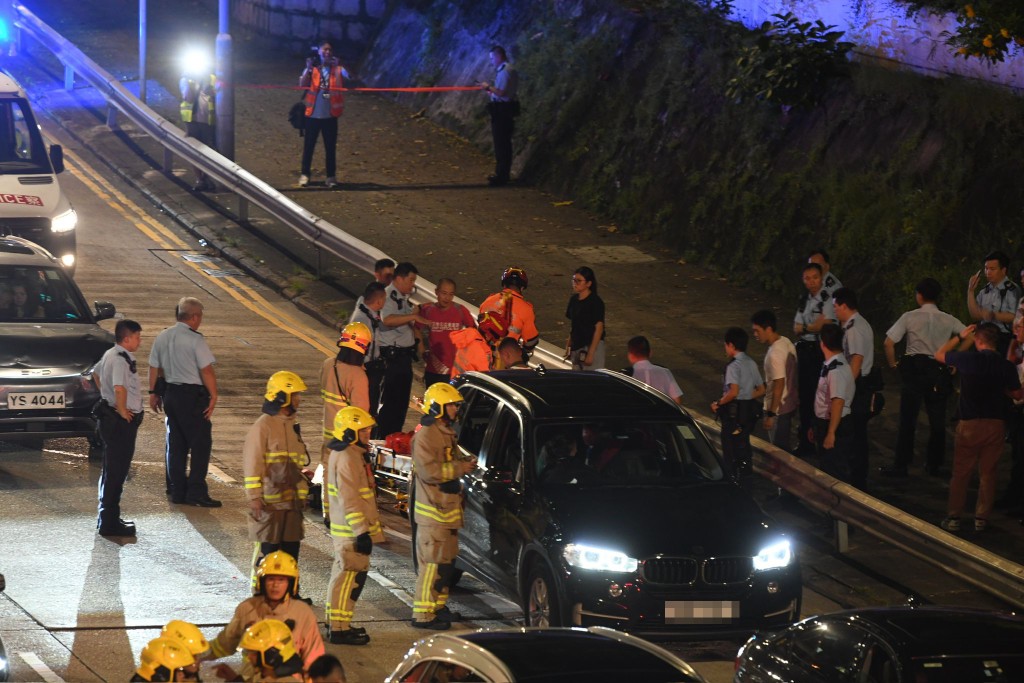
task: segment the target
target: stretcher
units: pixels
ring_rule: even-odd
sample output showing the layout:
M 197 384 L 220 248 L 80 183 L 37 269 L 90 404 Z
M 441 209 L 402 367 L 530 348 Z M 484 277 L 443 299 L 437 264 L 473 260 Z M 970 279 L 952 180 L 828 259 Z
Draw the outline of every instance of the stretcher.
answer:
M 368 445 L 368 452 L 373 466 L 374 476 L 378 494 L 384 494 L 394 499 L 394 509 L 403 516 L 408 516 L 408 509 L 409 487 L 413 464 L 412 457 L 406 454 L 398 454 L 392 449 L 387 447 L 384 440 L 371 440 Z

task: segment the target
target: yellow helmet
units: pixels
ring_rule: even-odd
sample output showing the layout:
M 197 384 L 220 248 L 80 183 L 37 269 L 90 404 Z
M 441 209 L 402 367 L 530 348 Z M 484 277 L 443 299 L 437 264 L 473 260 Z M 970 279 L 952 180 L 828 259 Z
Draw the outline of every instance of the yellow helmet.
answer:
M 368 326 L 361 322 L 352 322 L 343 327 L 336 345 L 341 348 L 349 348 L 363 354 L 367 353 L 373 338 L 372 332 Z
M 441 381 L 430 386 L 425 392 L 423 402 L 423 412 L 432 417 L 438 417 L 442 415 L 445 405 L 452 403 L 457 403 L 465 401 L 463 397 L 456 388 L 449 384 Z
M 265 395 L 266 400 L 274 403 L 280 407 L 284 407 L 290 405 L 291 401 L 291 394 L 299 392 L 306 391 L 307 387 L 301 378 L 295 373 L 288 371 L 278 371 L 269 378 Z
M 359 431 L 376 425 L 374 418 L 364 409 L 354 406 L 349 406 L 342 409 L 335 415 L 332 436 L 338 440 L 351 442 L 355 441 Z
M 260 665 L 275 668 L 298 655 L 293 643 L 292 632 L 284 622 L 274 619 L 265 619 L 256 623 L 247 629 L 240 640 L 239 649 L 257 652 L 260 656 Z
M 193 656 L 198 656 L 208 651 L 210 647 L 208 642 L 198 627 L 191 623 L 180 620 L 173 620 L 164 627 L 161 632 L 160 637 L 175 639 L 181 642 Z
M 290 588 L 292 595 L 296 595 L 298 590 L 299 570 L 296 559 L 286 552 L 278 550 L 268 554 L 261 560 L 256 573 L 258 591 L 263 593 L 263 579 L 267 576 L 285 576 L 292 579 Z
M 159 637 L 152 640 L 143 648 L 140 658 L 140 664 L 136 672 L 139 676 L 148 681 L 170 681 L 174 679 L 174 672 L 179 669 L 193 665 L 196 660 L 183 643 L 173 638 Z

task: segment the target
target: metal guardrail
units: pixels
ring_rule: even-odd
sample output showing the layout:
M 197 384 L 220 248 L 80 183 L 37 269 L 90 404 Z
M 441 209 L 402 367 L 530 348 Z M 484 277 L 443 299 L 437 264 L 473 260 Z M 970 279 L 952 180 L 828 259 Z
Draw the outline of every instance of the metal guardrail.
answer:
M 19 16 L 18 27 L 51 52 L 66 66 L 65 84 L 69 87 L 76 73 L 105 97 L 109 107 L 120 112 L 136 126 L 162 145 L 168 153 L 175 155 L 203 171 L 239 197 L 259 207 L 310 242 L 319 250 L 323 250 L 368 273 L 372 273 L 372 264 L 388 255 L 304 208 L 244 168 L 193 138 L 188 138 L 176 124 L 165 119 L 138 99 L 115 77 L 111 75 L 22 5 L 16 5 L 15 10 Z M 569 368 L 560 349 L 543 341 L 534 352 L 534 361 L 553 368 Z M 419 292 L 433 291 L 435 284 L 419 278 Z M 457 297 L 458 302 L 466 306 L 476 317 L 479 308 Z M 432 300 L 418 293 L 411 298 L 416 304 Z M 164 166 L 171 166 L 168 158 Z
M 1024 608 L 1024 567 L 980 548 L 835 479 L 791 455 L 755 438 L 751 440 L 756 450 L 755 471 L 803 500 L 810 507 L 862 530 L 940 568 L 1009 603 Z M 324 251 L 370 273 L 374 262 L 388 255 L 307 210 L 237 164 L 195 140 L 141 102 L 118 81 L 23 6 L 16 5 L 20 28 L 49 50 L 66 66 L 68 84 L 76 73 L 105 96 L 109 106 L 124 114 L 133 124 L 159 142 L 165 149 L 199 168 L 240 197 L 256 205 Z M 532 359 L 553 368 L 568 367 L 559 348 L 542 341 Z M 706 430 L 719 432 L 717 425 L 706 417 L 694 415 Z M 419 279 L 422 290 L 434 289 L 431 282 Z M 461 299 L 457 300 L 476 314 L 479 309 Z M 428 299 L 420 294 L 413 299 L 419 303 Z

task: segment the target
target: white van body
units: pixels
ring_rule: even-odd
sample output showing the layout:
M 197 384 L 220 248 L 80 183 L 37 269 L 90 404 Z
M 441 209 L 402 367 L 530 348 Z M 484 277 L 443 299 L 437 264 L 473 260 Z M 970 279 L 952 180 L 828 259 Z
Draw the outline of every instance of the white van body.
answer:
M 48 151 L 24 90 L 7 72 L 0 72 L 0 235 L 16 235 L 37 243 L 55 255 L 69 272 L 74 270 L 76 256 L 76 237 L 77 215 L 62 189 L 56 175 L 64 170 L 62 148 L 53 144 Z

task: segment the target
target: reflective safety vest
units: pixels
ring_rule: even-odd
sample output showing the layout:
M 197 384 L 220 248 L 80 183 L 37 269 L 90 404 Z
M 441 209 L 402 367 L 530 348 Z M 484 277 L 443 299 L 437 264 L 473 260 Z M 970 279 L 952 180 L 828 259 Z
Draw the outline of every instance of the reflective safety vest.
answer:
M 375 542 L 384 542 L 384 538 L 375 497 L 373 477 L 366 451 L 356 442 L 340 451 L 330 451 L 326 475 L 327 495 L 325 502 L 330 521 L 330 532 L 333 537 L 354 538 L 364 533 L 369 533 Z
M 450 338 L 457 349 L 451 372 L 452 378 L 472 370 L 488 372 L 492 365 L 492 350 L 476 328 L 467 328 L 462 330 L 455 331 L 450 333 Z
M 286 510 L 304 506 L 308 493 L 308 481 L 301 471 L 309 461 L 307 449 L 298 431 L 295 415 L 285 415 L 280 412 L 275 415 L 262 414 L 248 431 L 243 449 L 243 470 L 245 491 L 250 500 L 261 498 L 269 509 Z
M 193 111 L 201 98 L 203 106 L 207 111 L 207 116 L 204 122 L 210 125 L 215 125 L 216 118 L 215 114 L 216 76 L 212 73 L 209 77 L 209 84 L 201 87 L 195 79 L 188 79 L 188 87 L 187 96 L 181 100 L 180 111 L 181 120 L 185 123 L 193 122 Z
M 341 66 L 331 67 L 328 84 L 328 95 L 330 102 L 330 113 L 332 117 L 338 117 L 342 115 L 344 107 L 343 76 Z M 311 70 L 311 82 L 304 98 L 306 105 L 305 114 L 308 118 L 312 116 L 316 97 L 323 96 L 321 89 L 321 69 L 318 67 Z
M 528 349 L 534 347 L 539 341 L 539 333 L 536 327 L 534 309 L 532 304 L 525 300 L 521 293 L 507 287 L 501 292 L 490 295 L 479 307 L 480 314 L 493 313 L 499 321 L 509 320 L 509 325 L 504 335 L 521 341 L 524 347 Z

